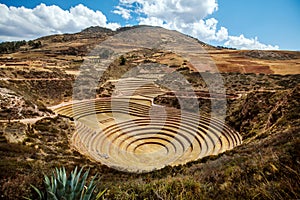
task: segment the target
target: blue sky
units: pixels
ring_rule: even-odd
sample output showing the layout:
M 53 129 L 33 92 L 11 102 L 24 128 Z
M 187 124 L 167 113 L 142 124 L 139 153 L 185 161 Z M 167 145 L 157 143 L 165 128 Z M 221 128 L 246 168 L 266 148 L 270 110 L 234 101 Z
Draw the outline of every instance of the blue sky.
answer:
M 0 40 L 4 41 L 8 40 L 31 39 L 45 35 L 69 32 L 77 32 L 88 26 L 95 25 L 103 26 L 114 29 L 126 25 L 146 24 L 162 26 L 169 29 L 174 29 L 193 36 L 210 44 L 234 47 L 242 49 L 277 49 L 300 50 L 300 0 L 294 0 L 189 0 L 74 0 L 70 1 L 62 0 L 57 1 L 51 0 L 33 0 L 29 1 L 21 0 L 0 0 Z
M 218 19 L 220 25 L 228 27 L 230 35 L 238 35 L 243 34 L 247 37 L 253 37 L 257 36 L 262 42 L 269 44 L 278 44 L 281 49 L 287 49 L 300 50 L 300 0 L 221 0 L 219 3 L 219 10 L 215 13 L 212 16 Z

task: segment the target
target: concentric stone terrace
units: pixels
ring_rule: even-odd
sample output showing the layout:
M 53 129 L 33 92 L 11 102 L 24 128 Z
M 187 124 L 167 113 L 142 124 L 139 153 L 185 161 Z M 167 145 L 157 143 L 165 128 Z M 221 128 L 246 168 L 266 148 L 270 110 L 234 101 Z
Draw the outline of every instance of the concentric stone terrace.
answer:
M 71 103 L 55 109 L 55 113 L 74 118 L 76 125 L 76 132 L 72 138 L 72 144 L 83 154 L 96 161 L 119 170 L 139 173 L 151 171 L 161 168 L 168 165 L 172 166 L 189 162 L 210 155 L 214 155 L 233 148 L 242 142 L 241 136 L 236 132 L 217 119 L 198 115 L 173 108 L 165 107 L 153 104 L 149 95 L 143 96 L 134 94 L 134 96 L 125 97 L 127 96 L 96 99 L 92 100 L 83 100 L 75 103 Z M 147 92 L 152 90 L 147 86 Z
M 218 72 L 213 63 L 195 40 L 173 31 L 166 31 L 160 28 L 152 29 L 145 27 L 123 32 L 116 36 L 105 41 L 91 53 L 91 58 L 86 60 L 81 67 L 81 74 L 74 83 L 73 98 L 79 100 L 53 109 L 56 113 L 73 118 L 76 124 L 76 131 L 73 135 L 71 141 L 75 148 L 85 155 L 96 161 L 119 170 L 138 173 L 147 172 L 162 168 L 168 165 L 173 166 L 186 163 L 206 156 L 220 153 L 233 148 L 242 142 L 241 136 L 218 119 L 207 116 L 200 116 L 199 112 L 198 97 L 194 93 L 194 89 L 188 80 L 180 73 L 176 67 L 151 61 L 142 62 L 122 75 L 118 80 L 108 80 L 104 78 L 116 77 L 104 73 L 114 69 L 108 66 L 122 55 L 140 49 L 158 49 L 168 52 L 172 52 L 189 61 L 193 71 L 198 72 L 209 70 Z M 175 94 L 188 94 L 188 96 L 177 96 L 181 109 L 166 107 L 153 104 L 153 98 L 171 91 Z M 114 89 L 110 98 L 90 99 L 95 97 L 94 90 L 96 91 L 100 80 L 109 81 L 109 91 L 106 95 Z M 203 76 L 210 93 L 222 93 L 222 79 L 211 80 L 207 77 Z M 186 99 L 191 100 L 190 105 L 196 105 L 190 108 L 194 113 L 185 111 Z

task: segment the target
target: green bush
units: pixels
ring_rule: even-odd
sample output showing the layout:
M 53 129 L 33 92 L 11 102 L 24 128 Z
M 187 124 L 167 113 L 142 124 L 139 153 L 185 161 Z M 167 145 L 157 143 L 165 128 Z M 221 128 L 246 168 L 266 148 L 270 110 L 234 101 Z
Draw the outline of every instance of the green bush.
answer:
M 35 187 L 36 186 L 31 185 L 38 195 L 38 199 L 43 200 L 83 200 L 98 199 L 104 194 L 106 190 L 102 191 L 97 194 L 94 192 L 97 184 L 95 180 L 97 176 L 96 174 L 86 187 L 87 178 L 89 173 L 89 169 L 84 173 L 82 177 L 81 176 L 83 169 L 82 167 L 78 173 L 77 170 L 77 166 L 71 173 L 67 179 L 66 171 L 64 167 L 62 168 L 56 168 L 50 177 L 45 175 L 44 180 L 45 190 L 44 192 Z M 30 199 L 29 197 L 25 199 Z
M 12 53 L 18 50 L 19 50 L 20 47 L 26 45 L 26 41 L 24 39 L 23 41 L 19 41 L 5 42 L 0 43 L 0 53 Z
M 122 55 L 121 57 L 120 55 L 120 60 L 119 64 L 121 65 L 125 65 L 126 63 L 126 58 Z

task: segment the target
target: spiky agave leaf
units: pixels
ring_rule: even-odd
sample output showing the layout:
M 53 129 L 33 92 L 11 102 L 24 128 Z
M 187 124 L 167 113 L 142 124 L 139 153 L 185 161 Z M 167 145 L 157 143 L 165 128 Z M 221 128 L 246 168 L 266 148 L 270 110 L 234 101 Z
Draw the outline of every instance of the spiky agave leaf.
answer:
M 75 181 L 76 178 L 77 168 L 76 166 L 75 169 L 71 172 L 70 177 L 71 175 L 71 187 L 72 191 L 74 191 L 76 183 L 76 179 Z
M 96 184 L 94 184 L 94 181 L 97 176 L 96 174 L 90 182 L 87 188 L 84 192 L 85 193 L 82 193 L 80 200 L 90 200 L 96 187 Z
M 82 194 L 84 194 L 80 200 L 90 200 L 92 197 L 94 189 L 95 191 L 96 185 L 95 185 L 93 186 L 88 190 L 87 190 Z
M 51 192 L 54 194 L 56 194 L 57 185 L 56 180 L 56 176 L 55 178 L 54 172 L 51 177 Z
M 51 185 L 50 180 L 48 176 L 44 175 L 44 183 L 47 191 L 51 191 Z
M 75 184 L 74 194 L 75 198 L 77 198 L 80 196 L 82 189 L 83 191 L 85 180 L 83 180 L 83 177 L 80 181 L 80 177 L 83 170 L 83 167 L 82 167 L 75 178 L 76 186 Z
M 88 186 L 84 186 L 87 181 L 87 178 L 89 174 L 89 168 L 82 176 L 83 169 L 85 168 L 81 168 L 78 173 L 78 167 L 73 170 L 67 178 L 66 171 L 64 167 L 60 168 L 56 168 L 50 177 L 44 175 L 44 182 L 46 190 L 44 194 L 38 189 L 33 186 L 34 190 L 38 193 L 39 199 L 56 200 L 74 200 L 78 199 L 83 200 L 89 200 L 93 198 L 99 199 L 105 192 L 106 190 L 98 193 L 96 197 L 94 197 L 94 193 L 97 183 L 95 183 L 95 179 L 97 178 L 97 174 L 93 177 Z
M 56 190 L 57 196 L 61 197 L 62 196 L 63 196 L 65 190 L 65 186 L 62 181 L 63 180 L 57 180 L 57 189 Z
M 38 195 L 38 200 L 42 200 L 46 199 L 43 192 L 41 191 L 37 188 L 31 184 L 30 185 Z M 28 200 L 33 200 L 33 199 L 26 197 L 23 196 L 22 198 Z
M 73 193 L 74 191 L 73 180 L 74 182 L 73 178 L 73 174 L 71 173 L 68 178 L 67 181 L 65 188 L 65 192 L 64 196 L 66 200 L 70 200 L 74 199 L 74 193 Z
M 58 168 L 55 169 L 56 173 L 56 176 L 57 180 L 61 182 L 64 187 L 66 183 L 66 175 L 65 168 L 63 167 L 58 169 Z
M 55 193 L 54 193 L 50 191 L 48 191 L 47 194 L 47 200 L 60 200 L 56 197 Z
M 84 174 L 79 182 L 77 186 L 76 191 L 77 192 L 80 194 L 84 193 L 85 187 L 84 189 L 85 183 L 86 182 L 89 172 L 89 168 Z

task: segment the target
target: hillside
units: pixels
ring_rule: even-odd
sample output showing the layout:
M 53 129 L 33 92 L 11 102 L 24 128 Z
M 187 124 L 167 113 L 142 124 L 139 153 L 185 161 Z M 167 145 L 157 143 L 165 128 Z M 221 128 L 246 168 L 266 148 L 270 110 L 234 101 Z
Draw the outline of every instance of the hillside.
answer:
M 93 174 L 99 173 L 101 178 L 98 190 L 108 189 L 103 196 L 107 199 L 300 199 L 300 163 L 299 159 L 300 131 L 300 52 L 282 51 L 238 50 L 214 47 L 178 32 L 150 26 L 123 27 L 115 31 L 99 27 L 90 27 L 78 33 L 47 36 L 28 42 L 23 42 L 16 48 L 6 48 L 0 56 L 0 159 L 0 196 L 4 199 L 19 199 L 23 197 L 36 197 L 30 183 L 42 189 L 43 174 L 50 175 L 54 167 L 65 166 L 69 173 L 75 166 L 90 167 Z

